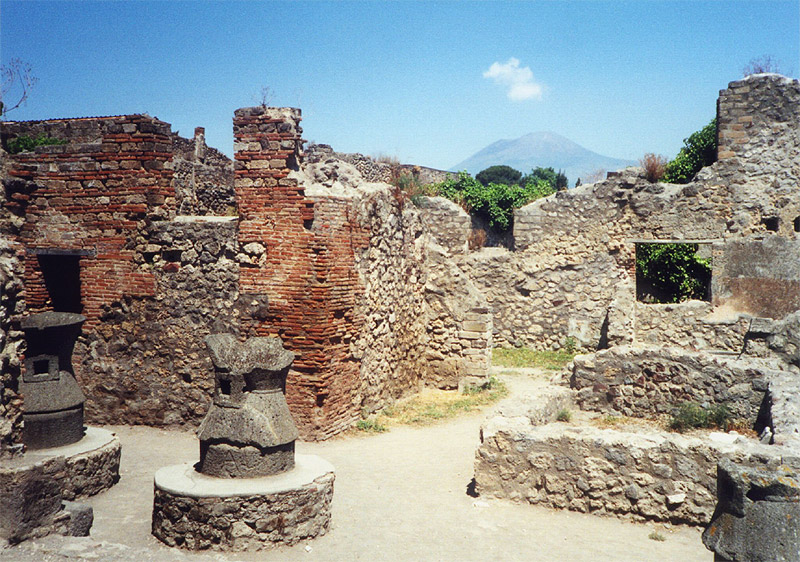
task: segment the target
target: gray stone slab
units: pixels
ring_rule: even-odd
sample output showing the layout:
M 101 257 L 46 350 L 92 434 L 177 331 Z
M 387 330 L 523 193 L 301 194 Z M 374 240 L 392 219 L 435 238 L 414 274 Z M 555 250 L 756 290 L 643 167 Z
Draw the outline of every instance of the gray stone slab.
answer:
M 296 455 L 294 469 L 286 472 L 266 477 L 252 478 L 218 478 L 205 475 L 196 471 L 193 465 L 189 463 L 164 467 L 157 471 L 154 479 L 155 487 L 171 494 L 197 498 L 251 496 L 281 493 L 300 488 L 327 474 L 334 472 L 334 467 L 327 461 L 315 455 Z

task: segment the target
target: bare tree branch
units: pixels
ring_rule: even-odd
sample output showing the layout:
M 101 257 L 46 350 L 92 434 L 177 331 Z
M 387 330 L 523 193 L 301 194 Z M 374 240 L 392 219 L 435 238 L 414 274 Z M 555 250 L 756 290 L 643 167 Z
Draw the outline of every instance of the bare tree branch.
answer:
M 0 90 L 0 116 L 4 116 L 9 112 L 19 107 L 26 101 L 31 90 L 38 80 L 32 73 L 31 65 L 17 58 L 10 60 L 8 64 L 0 66 L 0 74 L 2 77 L 2 87 Z M 18 100 L 12 106 L 6 101 L 11 93 L 16 90 L 19 90 L 18 94 L 14 96 Z

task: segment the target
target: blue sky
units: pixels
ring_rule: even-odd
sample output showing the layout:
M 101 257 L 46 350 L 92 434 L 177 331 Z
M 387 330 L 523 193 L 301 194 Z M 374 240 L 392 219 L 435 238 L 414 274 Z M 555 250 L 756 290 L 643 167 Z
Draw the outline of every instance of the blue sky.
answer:
M 233 110 L 259 103 L 262 86 L 273 90 L 272 104 L 303 108 L 305 139 L 331 144 L 336 150 L 398 156 L 402 161 L 447 169 L 494 141 L 550 129 L 604 155 L 638 160 L 647 151 L 674 157 L 686 136 L 705 125 L 714 115 L 718 91 L 742 76 L 742 69 L 754 58 L 771 54 L 784 73 L 796 78 L 800 69 L 800 1 L 638 1 L 452 2 L 392 1 L 352 2 L 60 1 L 52 2 L 0 0 L 0 57 L 5 65 L 14 57 L 30 63 L 38 80 L 26 105 L 6 116 L 14 120 L 146 112 L 172 124 L 185 137 L 197 126 L 205 126 L 208 143 L 231 155 Z

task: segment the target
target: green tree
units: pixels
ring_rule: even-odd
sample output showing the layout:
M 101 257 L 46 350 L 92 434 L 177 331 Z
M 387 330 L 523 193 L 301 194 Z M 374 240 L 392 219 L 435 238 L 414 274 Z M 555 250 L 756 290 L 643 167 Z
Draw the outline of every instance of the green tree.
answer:
M 475 175 L 475 179 L 484 186 L 488 186 L 490 183 L 494 183 L 510 185 L 517 185 L 521 183 L 522 173 L 515 169 L 505 165 L 496 165 L 485 169 Z
M 716 117 L 702 129 L 694 133 L 684 140 L 684 145 L 675 158 L 666 165 L 665 173 L 662 181 L 681 184 L 690 182 L 701 169 L 715 162 L 717 154 Z
M 536 167 L 528 174 L 523 178 L 522 183 L 526 184 L 532 181 L 542 180 L 547 182 L 552 186 L 554 190 L 558 191 L 566 189 L 568 184 L 568 180 L 565 174 L 560 169 L 557 173 L 552 167 L 542 168 L 544 167 Z
M 637 299 L 642 300 L 651 299 L 655 302 L 668 303 L 675 303 L 690 299 L 706 300 L 711 276 L 711 259 L 700 258 L 696 254 L 699 245 L 684 243 L 643 243 L 636 246 Z

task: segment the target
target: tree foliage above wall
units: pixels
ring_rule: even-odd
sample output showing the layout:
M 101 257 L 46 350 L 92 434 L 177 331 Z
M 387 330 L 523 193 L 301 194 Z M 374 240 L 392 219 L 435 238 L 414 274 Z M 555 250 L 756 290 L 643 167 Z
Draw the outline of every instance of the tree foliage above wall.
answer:
M 693 180 L 696 174 L 704 167 L 714 163 L 717 157 L 717 148 L 716 117 L 702 129 L 694 133 L 684 140 L 684 145 L 675 158 L 666 165 L 663 181 L 670 183 L 687 183 Z
M 512 227 L 514 210 L 536 199 L 552 194 L 556 190 L 544 180 L 532 181 L 524 185 L 496 183 L 490 183 L 485 186 L 465 172 L 461 172 L 457 177 L 435 185 L 435 192 L 459 204 L 469 212 L 486 220 L 491 228 L 500 233 L 507 231 Z
M 484 186 L 488 186 L 490 183 L 494 183 L 510 185 L 519 185 L 523 176 L 521 172 L 507 165 L 496 165 L 485 169 L 475 175 L 475 179 Z

